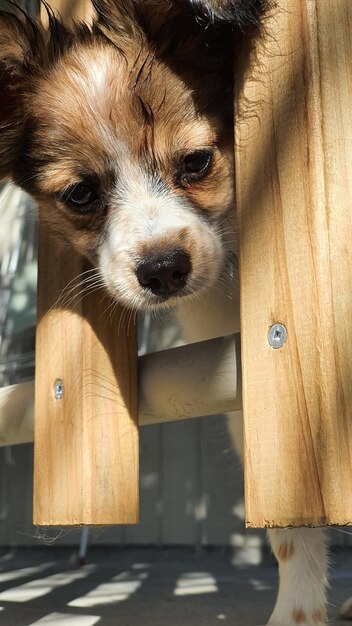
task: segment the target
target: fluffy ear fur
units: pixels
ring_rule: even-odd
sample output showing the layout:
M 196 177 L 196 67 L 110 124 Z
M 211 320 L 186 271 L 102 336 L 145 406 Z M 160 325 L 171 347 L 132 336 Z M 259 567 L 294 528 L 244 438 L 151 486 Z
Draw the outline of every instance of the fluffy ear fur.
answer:
M 0 11 L 0 179 L 11 176 L 16 162 L 21 150 L 21 136 L 26 117 L 26 102 L 28 95 L 35 91 L 38 78 L 44 75 L 59 56 L 72 45 L 77 37 L 82 41 L 91 37 L 91 33 L 86 25 L 77 25 L 76 32 L 71 32 L 55 17 L 53 13 L 44 2 L 49 18 L 49 27 L 46 31 L 40 23 L 35 21 L 16 5 L 16 14 Z
M 196 74 L 203 75 L 203 79 L 213 73 L 217 82 L 222 73 L 225 82 L 227 77 L 231 75 L 232 59 L 232 32 L 228 23 L 208 24 L 196 18 L 194 8 L 189 0 L 124 0 L 92 0 L 97 14 L 97 19 L 94 26 L 95 32 L 101 33 L 123 52 L 133 42 L 141 51 L 148 50 L 154 58 L 161 59 L 177 73 L 181 74 L 187 83 L 189 71 L 193 74 L 190 81 L 194 81 Z
M 127 43 L 132 39 L 141 38 L 141 31 L 136 17 L 138 14 L 138 3 L 133 0 L 127 0 L 122 3 L 117 0 L 91 0 L 96 12 L 97 20 L 95 23 L 95 27 L 116 45 L 121 45 L 121 41 Z
M 128 42 L 132 39 L 141 43 L 147 39 L 160 44 L 166 37 L 162 31 L 167 25 L 175 24 L 175 20 L 183 19 L 183 28 L 177 29 L 177 36 L 179 40 L 183 40 L 184 36 L 190 34 L 190 17 L 192 24 L 192 32 L 195 33 L 194 21 L 194 15 L 189 3 L 178 0 L 123 0 L 92 0 L 98 19 L 96 24 L 99 30 L 115 43 Z M 176 39 L 176 32 L 172 38 Z
M 198 14 L 202 15 L 207 19 L 211 21 L 223 20 L 228 21 L 232 24 L 236 37 L 241 38 L 253 34 L 261 25 L 262 19 L 265 14 L 273 4 L 273 0 L 191 0 Z
M 123 53 L 132 47 L 136 52 L 136 70 L 138 77 L 145 69 L 146 59 L 160 58 L 196 90 L 204 89 L 205 84 L 211 100 L 212 92 L 220 94 L 229 89 L 232 81 L 232 50 L 231 27 L 223 22 L 208 24 L 203 20 L 195 18 L 194 5 L 202 6 L 203 15 L 220 15 L 231 18 L 233 24 L 258 23 L 264 6 L 272 0 L 123 0 L 92 0 L 98 16 L 91 30 L 82 24 L 76 24 L 72 32 L 63 26 L 48 8 L 49 26 L 47 31 L 17 7 L 17 15 L 0 11 L 0 178 L 10 176 L 21 151 L 21 135 L 26 117 L 26 99 L 36 88 L 38 78 L 45 75 L 57 58 L 75 42 L 82 42 L 102 37 L 108 40 Z
M 34 56 L 41 53 L 43 46 L 43 41 L 36 25 L 26 16 L 21 19 L 15 15 L 0 11 L 0 178 L 9 175 L 17 155 L 19 139 L 24 116 L 23 111 L 25 96 L 33 69 L 36 62 Z

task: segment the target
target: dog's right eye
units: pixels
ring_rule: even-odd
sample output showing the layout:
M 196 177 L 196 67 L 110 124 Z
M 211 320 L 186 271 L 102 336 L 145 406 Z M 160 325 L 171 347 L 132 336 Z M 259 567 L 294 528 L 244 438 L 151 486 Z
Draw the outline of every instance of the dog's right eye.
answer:
M 181 161 L 179 173 L 181 183 L 188 184 L 194 182 L 201 181 L 208 173 L 212 164 L 213 156 L 212 151 L 204 149 L 205 150 L 198 150 L 189 153 L 184 156 Z
M 78 183 L 66 190 L 60 197 L 61 201 L 68 206 L 77 210 L 81 212 L 84 212 L 90 208 L 90 206 L 98 197 L 97 193 L 90 186 L 85 183 Z

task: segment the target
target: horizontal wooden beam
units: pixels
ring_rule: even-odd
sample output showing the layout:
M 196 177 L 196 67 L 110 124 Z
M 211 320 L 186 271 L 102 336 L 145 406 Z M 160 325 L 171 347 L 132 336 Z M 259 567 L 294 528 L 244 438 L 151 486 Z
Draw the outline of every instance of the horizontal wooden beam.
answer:
M 168 350 L 146 355 L 140 358 L 139 388 L 140 406 L 140 424 L 150 424 L 233 411 L 241 408 L 240 363 L 240 342 L 239 335 L 229 336 L 192 344 Z
M 139 358 L 139 395 L 140 399 L 139 422 L 141 426 L 178 420 L 232 411 L 241 409 L 242 403 L 240 369 L 240 345 L 239 334 L 215 339 L 146 355 Z M 30 381 L 0 389 L 0 446 L 12 445 L 33 442 L 34 434 L 34 382 Z
M 34 380 L 27 382 L 0 388 L 0 447 L 21 444 L 33 442 L 34 438 Z

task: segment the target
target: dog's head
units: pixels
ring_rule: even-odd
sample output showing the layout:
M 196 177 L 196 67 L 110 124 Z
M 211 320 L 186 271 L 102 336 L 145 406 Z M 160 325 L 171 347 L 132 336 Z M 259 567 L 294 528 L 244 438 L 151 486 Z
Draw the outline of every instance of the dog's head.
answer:
M 215 283 L 223 263 L 226 220 L 233 206 L 233 172 L 231 70 L 231 42 L 226 26 L 207 27 L 196 21 L 188 3 L 150 0 L 122 2 L 118 5 L 117 0 L 95 0 L 97 18 L 91 27 L 80 25 L 69 31 L 50 14 L 50 28 L 46 31 L 26 17 L 0 13 L 0 177 L 10 176 L 37 200 L 41 218 L 95 264 L 111 294 L 126 305 L 138 309 L 175 303 L 178 297 L 193 294 Z

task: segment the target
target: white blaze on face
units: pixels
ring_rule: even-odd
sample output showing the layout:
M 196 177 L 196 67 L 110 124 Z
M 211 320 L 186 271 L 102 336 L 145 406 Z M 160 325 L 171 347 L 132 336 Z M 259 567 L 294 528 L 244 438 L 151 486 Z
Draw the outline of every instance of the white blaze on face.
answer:
M 116 63 L 116 56 L 110 49 L 108 50 L 104 47 L 92 49 L 88 46 L 87 48 L 78 50 L 73 55 L 76 61 L 76 67 L 69 67 L 70 77 L 77 86 L 79 94 L 84 93 L 86 97 L 86 102 L 95 110 L 99 107 L 99 113 L 103 114 L 107 106 L 110 106 L 111 100 L 111 87 L 110 85 L 112 74 L 114 77 L 116 85 L 123 85 L 123 65 L 120 63 Z M 112 66 L 114 69 L 114 75 L 112 72 Z
M 112 202 L 104 240 L 100 249 L 99 266 L 108 288 L 114 296 L 128 306 L 139 308 L 158 305 L 158 298 L 140 286 L 135 273 L 137 266 L 145 256 L 161 249 L 183 249 L 190 255 L 192 270 L 187 282 L 187 292 L 194 293 L 211 285 L 218 275 L 224 256 L 221 237 L 217 234 L 216 229 L 206 222 L 188 201 L 172 193 L 159 180 L 150 177 L 139 166 L 135 166 L 126 159 L 125 163 L 119 163 L 120 175 Z M 167 304 L 173 303 L 171 298 Z

